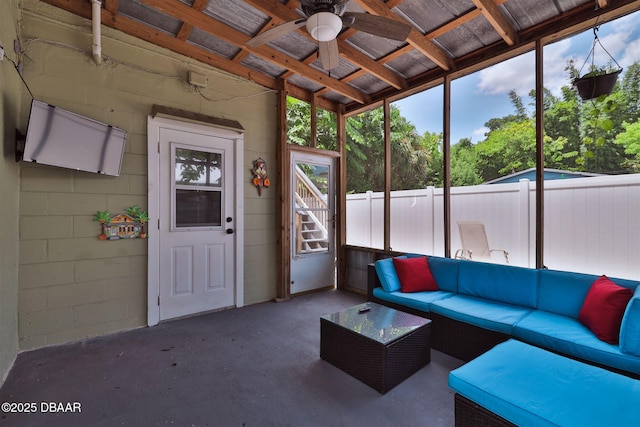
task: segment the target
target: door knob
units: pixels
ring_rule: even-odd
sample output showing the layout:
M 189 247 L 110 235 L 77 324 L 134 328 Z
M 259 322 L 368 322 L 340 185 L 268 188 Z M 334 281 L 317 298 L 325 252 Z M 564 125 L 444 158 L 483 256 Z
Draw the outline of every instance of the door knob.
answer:
M 226 229 L 226 233 L 229 234 L 233 234 L 234 232 L 234 230 L 232 229 Z

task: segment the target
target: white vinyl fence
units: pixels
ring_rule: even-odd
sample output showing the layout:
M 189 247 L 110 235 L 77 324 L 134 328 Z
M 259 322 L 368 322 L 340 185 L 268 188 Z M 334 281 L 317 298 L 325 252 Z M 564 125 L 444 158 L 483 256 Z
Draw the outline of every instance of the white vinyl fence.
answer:
M 550 269 L 572 271 L 640 280 L 640 174 L 634 174 L 545 181 L 544 206 L 544 265 Z M 452 255 L 461 247 L 456 221 L 479 221 L 484 223 L 490 247 L 494 249 L 503 249 L 509 252 L 510 264 L 535 268 L 535 182 L 524 179 L 517 183 L 483 185 L 451 188 Z M 391 193 L 390 219 L 391 248 L 396 251 L 440 255 L 444 255 L 443 208 L 443 189 L 430 187 L 422 190 L 395 191 Z M 363 194 L 347 195 L 346 213 L 347 244 L 383 249 L 383 222 L 384 202 L 383 193 L 368 192 Z M 495 262 L 501 262 L 501 258 L 496 254 Z

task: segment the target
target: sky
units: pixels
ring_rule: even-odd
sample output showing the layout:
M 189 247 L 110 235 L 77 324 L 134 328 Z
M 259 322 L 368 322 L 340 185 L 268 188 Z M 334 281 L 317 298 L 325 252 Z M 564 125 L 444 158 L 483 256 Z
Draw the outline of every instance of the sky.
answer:
M 515 112 L 508 95 L 511 90 L 515 90 L 522 98 L 525 106 L 530 108 L 531 98 L 527 95 L 535 86 L 535 57 L 533 51 L 475 73 L 452 81 L 451 88 L 451 143 L 455 144 L 462 138 L 471 138 L 473 144 L 484 140 L 487 129 L 484 125 L 490 118 L 500 118 Z M 569 84 L 568 77 L 564 69 L 569 60 L 573 58 L 575 66 L 579 69 L 583 66 L 593 43 L 593 30 L 590 29 L 580 34 L 546 46 L 543 53 L 544 61 L 544 86 L 555 95 L 560 95 L 560 87 Z M 615 59 L 621 67 L 626 68 L 635 61 L 640 61 L 640 11 L 600 26 L 597 34 L 602 45 Z M 442 85 L 429 90 L 395 102 L 404 117 L 416 126 L 417 131 L 422 134 L 426 131 L 438 133 L 442 132 Z M 603 65 L 610 61 L 609 55 L 597 45 L 595 49 L 595 63 Z M 587 71 L 591 58 L 584 68 L 583 73 Z

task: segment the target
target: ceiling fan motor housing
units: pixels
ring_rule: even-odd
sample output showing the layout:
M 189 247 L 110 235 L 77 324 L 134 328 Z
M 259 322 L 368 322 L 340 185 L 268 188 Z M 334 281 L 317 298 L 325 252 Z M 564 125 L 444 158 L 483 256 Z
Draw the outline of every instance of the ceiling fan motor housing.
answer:
M 330 12 L 319 12 L 312 15 L 307 19 L 306 26 L 311 36 L 316 40 L 322 42 L 330 41 L 336 38 L 342 28 L 342 21 L 340 17 Z

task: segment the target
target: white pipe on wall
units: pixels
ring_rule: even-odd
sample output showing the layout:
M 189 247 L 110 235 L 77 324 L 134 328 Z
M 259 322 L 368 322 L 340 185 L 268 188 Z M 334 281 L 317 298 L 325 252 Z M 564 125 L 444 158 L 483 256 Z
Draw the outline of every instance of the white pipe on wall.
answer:
M 93 38 L 92 45 L 92 55 L 94 62 L 98 65 L 102 64 L 101 45 L 101 0 L 90 0 L 92 4 L 92 34 Z

